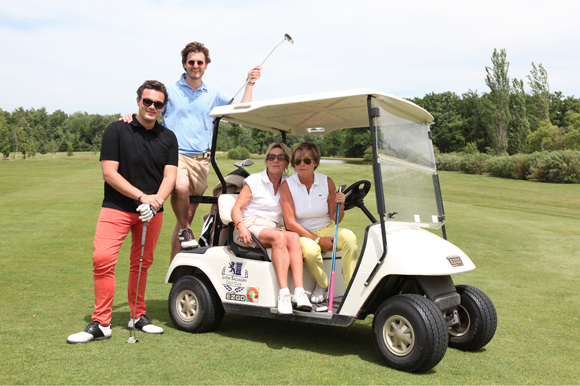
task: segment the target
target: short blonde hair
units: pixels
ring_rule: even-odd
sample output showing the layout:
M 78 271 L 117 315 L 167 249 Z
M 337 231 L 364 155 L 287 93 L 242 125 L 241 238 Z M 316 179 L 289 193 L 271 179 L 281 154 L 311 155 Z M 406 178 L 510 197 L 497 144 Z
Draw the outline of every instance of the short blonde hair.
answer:
M 296 146 L 292 153 L 291 162 L 292 167 L 295 168 L 295 159 L 297 158 L 297 154 L 303 156 L 308 152 L 313 156 L 313 160 L 316 164 L 315 169 L 317 168 L 320 162 L 321 157 L 321 153 L 319 148 L 317 144 L 310 142 L 302 142 Z

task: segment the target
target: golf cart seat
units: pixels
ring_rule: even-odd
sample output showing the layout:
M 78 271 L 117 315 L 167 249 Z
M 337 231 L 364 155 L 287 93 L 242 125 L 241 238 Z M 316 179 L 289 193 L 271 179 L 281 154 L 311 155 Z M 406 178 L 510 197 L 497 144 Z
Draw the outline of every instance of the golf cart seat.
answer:
M 234 235 L 235 226 L 231 217 L 231 211 L 238 197 L 238 194 L 221 194 L 218 198 L 218 208 L 220 219 L 224 226 L 227 226 L 227 239 L 226 244 L 231 251 L 238 257 L 256 260 L 267 261 L 271 261 L 270 257 L 266 249 L 261 244 L 256 237 L 252 234 L 253 241 L 257 244 L 256 248 L 246 246 L 246 245 L 240 242 L 236 242 Z

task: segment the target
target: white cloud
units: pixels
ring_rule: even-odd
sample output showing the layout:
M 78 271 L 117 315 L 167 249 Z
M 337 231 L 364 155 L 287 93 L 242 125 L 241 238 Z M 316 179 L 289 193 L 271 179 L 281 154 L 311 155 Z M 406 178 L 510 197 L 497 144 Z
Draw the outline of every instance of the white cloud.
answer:
M 255 99 L 261 99 L 350 88 L 367 87 L 405 97 L 422 96 L 431 92 L 453 91 L 459 94 L 472 90 L 485 91 L 484 76 L 494 48 L 506 48 L 510 64 L 510 76 L 525 79 L 533 62 L 542 63 L 548 72 L 552 92 L 559 90 L 567 96 L 580 94 L 580 56 L 576 48 L 580 29 L 575 19 L 580 7 L 578 1 L 491 1 L 481 2 L 447 1 L 295 1 L 286 3 L 267 1 L 117 1 L 83 2 L 66 0 L 32 1 L 4 3 L 0 23 L 0 71 L 0 108 L 10 111 L 20 106 L 64 110 L 69 113 L 79 110 L 95 113 L 126 113 L 135 109 L 135 91 L 144 79 L 156 79 L 166 82 L 175 81 L 181 73 L 180 50 L 190 41 L 200 41 L 210 48 L 212 61 L 204 79 L 233 95 L 242 84 L 249 68 L 260 63 L 288 32 L 296 44 L 283 43 L 266 62 L 262 78 L 256 86 Z

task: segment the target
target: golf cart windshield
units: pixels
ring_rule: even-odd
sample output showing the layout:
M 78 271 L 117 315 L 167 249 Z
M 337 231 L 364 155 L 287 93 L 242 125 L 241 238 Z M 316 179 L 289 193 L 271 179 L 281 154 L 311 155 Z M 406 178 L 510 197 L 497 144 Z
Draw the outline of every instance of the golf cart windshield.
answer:
M 426 228 L 439 229 L 444 223 L 443 210 L 440 198 L 439 187 L 429 126 L 424 120 L 417 119 L 410 120 L 403 114 L 398 114 L 386 98 L 373 98 L 373 106 L 378 109 L 378 115 L 375 119 L 377 156 L 381 171 L 387 221 L 410 223 Z

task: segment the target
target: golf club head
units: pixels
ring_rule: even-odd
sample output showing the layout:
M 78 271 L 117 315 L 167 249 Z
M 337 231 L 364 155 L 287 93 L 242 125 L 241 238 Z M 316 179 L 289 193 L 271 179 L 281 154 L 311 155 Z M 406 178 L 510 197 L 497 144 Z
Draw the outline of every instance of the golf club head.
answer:
M 140 341 L 135 337 L 131 337 L 124 343 L 137 343 Z
M 284 37 L 286 40 L 292 44 L 294 44 L 293 39 L 289 36 L 291 35 L 285 34 Z

